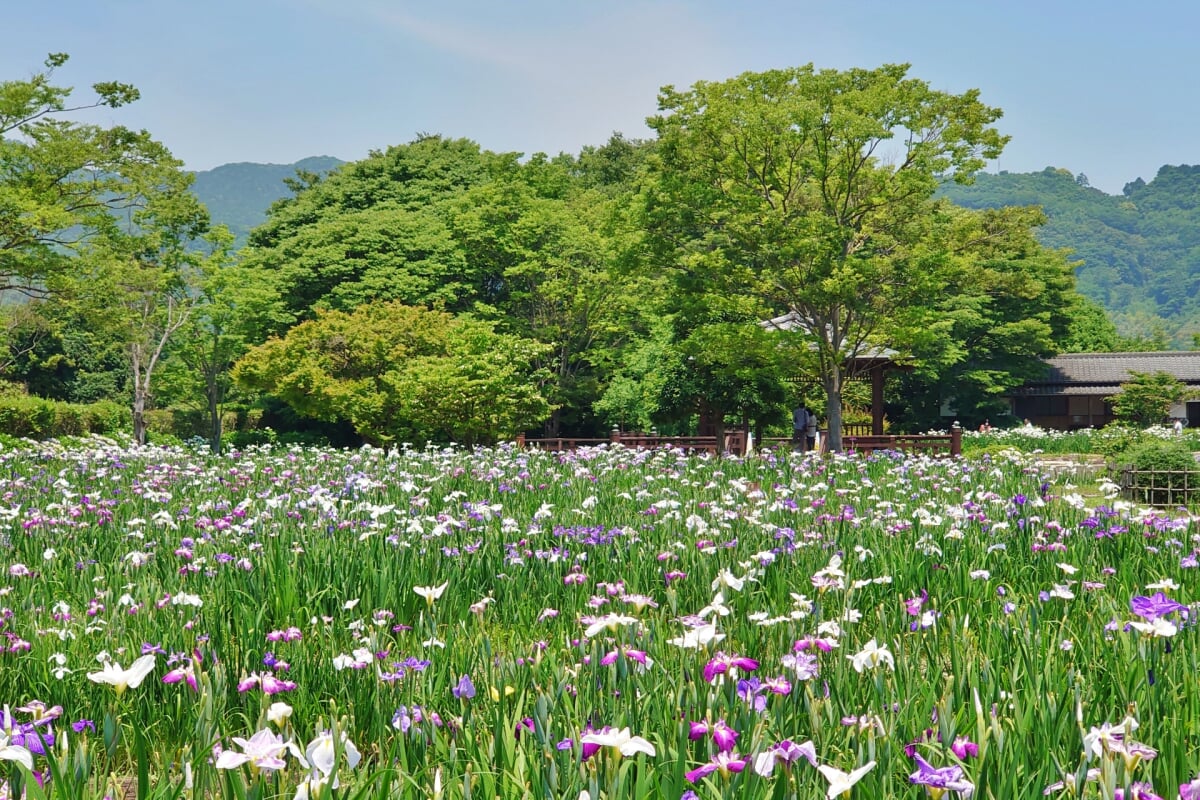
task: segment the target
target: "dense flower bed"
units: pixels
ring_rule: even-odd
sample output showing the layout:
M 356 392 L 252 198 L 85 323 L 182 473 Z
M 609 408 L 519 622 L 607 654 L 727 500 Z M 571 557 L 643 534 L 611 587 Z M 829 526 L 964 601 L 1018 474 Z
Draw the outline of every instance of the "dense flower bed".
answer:
M 157 797 L 580 797 L 881 797 L 1200 796 L 1195 745 L 1200 729 L 1196 636 L 1197 538 L 1190 516 L 1137 509 L 1114 499 L 1080 497 L 1016 454 L 971 460 L 925 460 L 885 452 L 867 459 L 763 454 L 742 461 L 604 448 L 561 454 L 498 450 L 262 450 L 224 455 L 89 442 L 36 444 L 0 451 L 3 581 L 0 591 L 0 695 L 8 702 L 0 728 L 0 754 L 12 791 L 78 798 L 117 795 L 128 782 Z

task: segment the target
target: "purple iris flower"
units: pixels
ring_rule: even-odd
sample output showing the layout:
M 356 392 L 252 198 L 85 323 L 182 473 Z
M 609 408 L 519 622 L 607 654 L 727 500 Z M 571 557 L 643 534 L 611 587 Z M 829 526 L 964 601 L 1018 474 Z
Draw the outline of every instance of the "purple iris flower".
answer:
M 918 765 L 918 770 L 909 776 L 911 783 L 941 790 L 957 791 L 964 796 L 969 796 L 974 790 L 974 785 L 966 779 L 961 767 L 954 765 L 946 767 L 936 768 L 929 764 L 920 754 L 916 753 L 912 756 Z
M 55 745 L 55 735 L 50 724 L 58 715 L 48 716 L 34 722 L 27 722 L 17 723 L 6 710 L 0 711 L 0 728 L 10 731 L 9 736 L 9 744 L 27 749 L 32 754 L 41 756 L 46 754 L 46 748 Z
M 1114 800 L 1164 800 L 1163 797 L 1155 793 L 1151 784 L 1146 782 L 1135 782 L 1131 784 L 1128 794 L 1123 788 L 1117 787 L 1114 792 Z M 1182 787 L 1180 796 L 1184 797 Z
M 690 722 L 688 736 L 689 740 L 698 741 L 710 734 L 720 752 L 731 752 L 740 733 L 732 728 L 722 719 L 713 724 L 706 721 Z
M 964 760 L 969 757 L 978 757 L 979 752 L 979 748 L 977 744 L 969 740 L 964 736 L 957 736 L 951 746 L 951 750 L 960 760 Z
M 470 677 L 468 674 L 464 674 L 460 679 L 455 687 L 452 688 L 452 694 L 459 699 L 470 699 L 474 698 L 476 694 L 476 690 Z
M 812 766 L 816 767 L 818 763 L 813 742 L 809 741 L 799 745 L 789 740 L 783 740 L 759 754 L 755 761 L 755 770 L 759 775 L 768 776 L 772 773 L 776 764 L 782 764 L 785 771 L 790 771 L 791 767 L 802 757 L 809 761 Z
M 713 726 L 712 731 L 712 735 L 714 742 L 717 746 L 719 751 L 726 752 L 731 752 L 735 746 L 739 733 L 735 730 L 727 725 L 724 720 L 718 720 Z
M 1167 597 L 1163 592 L 1159 591 L 1152 596 L 1134 596 L 1130 602 L 1131 611 L 1147 620 L 1152 621 L 1160 617 L 1165 617 L 1173 613 L 1188 610 L 1186 606 Z
M 581 760 L 586 761 L 597 752 L 601 749 L 601 745 L 595 743 L 581 742 Z M 611 726 L 606 726 L 598 730 L 593 728 L 590 724 L 583 730 L 580 739 L 592 733 L 607 733 L 611 731 Z

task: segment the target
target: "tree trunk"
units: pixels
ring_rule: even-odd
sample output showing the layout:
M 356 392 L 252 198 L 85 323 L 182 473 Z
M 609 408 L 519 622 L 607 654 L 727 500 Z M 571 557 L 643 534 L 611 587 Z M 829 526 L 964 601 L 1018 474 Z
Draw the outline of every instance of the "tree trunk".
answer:
M 209 440 L 211 452 L 215 454 L 220 454 L 222 429 L 220 410 L 219 388 L 214 382 L 210 382 L 207 388 L 207 398 L 210 432 Z
M 145 418 L 145 411 L 147 391 L 143 381 L 143 369 L 142 352 L 135 343 L 129 350 L 133 392 L 132 407 L 132 412 L 135 446 L 145 446 L 147 439 L 147 428 Z
M 831 452 L 840 452 L 842 448 L 842 380 L 840 365 L 834 364 L 825 376 L 823 382 L 826 395 L 827 439 L 828 443 L 827 450 Z
M 145 445 L 147 440 L 147 427 L 145 419 L 145 393 L 141 386 L 135 386 L 132 408 L 134 435 L 135 444 L 139 446 Z
M 556 408 L 551 411 L 550 416 L 544 425 L 544 435 L 548 438 L 556 438 L 560 435 L 561 425 L 561 408 Z

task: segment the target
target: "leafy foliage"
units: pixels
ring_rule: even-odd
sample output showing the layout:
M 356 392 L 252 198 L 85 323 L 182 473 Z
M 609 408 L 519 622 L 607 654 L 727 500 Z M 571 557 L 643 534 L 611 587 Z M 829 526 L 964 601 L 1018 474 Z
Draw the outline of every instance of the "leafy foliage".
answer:
M 139 99 L 135 87 L 113 82 L 94 83 L 95 99 L 72 107 L 70 88 L 53 85 L 54 72 L 69 60 L 65 54 L 51 54 L 46 61 L 44 70 L 25 80 L 0 82 L 0 291 L 14 291 L 31 296 L 45 296 L 70 269 L 71 256 L 88 243 L 115 230 L 118 214 L 141 207 L 147 189 L 169 179 L 178 165 L 163 145 L 153 140 L 148 133 L 117 126 L 109 128 L 66 120 L 64 114 L 92 108 L 116 108 Z
M 1182 402 L 1195 394 L 1187 385 L 1166 371 L 1159 371 L 1154 373 L 1131 372 L 1129 380 L 1121 385 L 1121 391 L 1111 400 L 1115 416 L 1119 419 L 1130 421 L 1144 426 L 1163 422 L 1167 417 L 1172 406 Z
M 451 439 L 467 443 L 495 441 L 542 421 L 551 409 L 538 390 L 532 363 L 543 351 L 537 343 L 497 332 L 487 323 L 394 303 L 367 303 L 350 312 L 328 311 L 294 327 L 284 336 L 252 349 L 236 364 L 234 376 L 243 386 L 277 396 L 302 415 L 326 421 L 348 420 L 365 440 L 376 443 Z

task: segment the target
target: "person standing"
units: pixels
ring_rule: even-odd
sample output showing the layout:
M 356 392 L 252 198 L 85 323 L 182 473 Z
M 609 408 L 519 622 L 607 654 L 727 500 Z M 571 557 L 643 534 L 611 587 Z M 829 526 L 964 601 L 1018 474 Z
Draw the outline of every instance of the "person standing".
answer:
M 816 450 L 817 424 L 817 418 L 815 413 L 809 410 L 805 435 L 806 443 L 805 448 L 805 452 L 810 452 Z
M 810 423 L 813 423 L 815 432 L 815 420 L 803 401 L 793 412 L 793 443 L 798 444 L 801 452 L 808 452 L 810 448 L 808 437 L 808 431 Z

